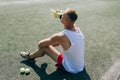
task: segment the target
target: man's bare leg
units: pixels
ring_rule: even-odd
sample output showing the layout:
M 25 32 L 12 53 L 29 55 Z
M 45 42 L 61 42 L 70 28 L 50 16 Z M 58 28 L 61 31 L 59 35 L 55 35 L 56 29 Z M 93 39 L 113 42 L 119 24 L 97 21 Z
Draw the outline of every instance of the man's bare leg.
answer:
M 45 51 L 44 53 L 43 48 L 39 49 L 38 49 L 31 53 L 27 52 L 22 52 L 24 51 L 20 52 L 21 57 L 23 57 L 25 59 L 29 60 L 33 60 L 38 57 L 41 57 L 45 55 Z
M 43 57 L 45 55 L 45 51 L 44 53 L 43 49 L 38 49 L 33 52 L 29 54 L 29 58 L 33 59 L 34 58 Z
M 60 55 L 60 52 L 51 45 L 49 46 L 45 49 L 46 54 L 50 57 L 57 63 L 58 56 Z
M 30 54 L 29 56 L 31 59 L 39 57 L 42 57 L 46 54 L 50 57 L 56 62 L 57 62 L 58 57 L 60 53 L 51 45 L 50 46 L 40 49 L 38 49 L 35 51 L 31 53 Z

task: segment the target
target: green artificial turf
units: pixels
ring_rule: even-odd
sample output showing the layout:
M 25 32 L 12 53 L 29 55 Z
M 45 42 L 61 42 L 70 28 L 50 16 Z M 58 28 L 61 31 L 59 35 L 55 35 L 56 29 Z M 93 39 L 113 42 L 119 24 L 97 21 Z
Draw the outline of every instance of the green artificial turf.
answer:
M 118 0 L 67 0 L 39 2 L 23 3 L 20 4 L 16 3 L 10 3 L 9 4 L 10 0 L 0 0 L 0 80 L 99 80 L 112 65 L 115 62 L 120 58 L 120 31 L 120 22 L 119 24 L 120 18 L 120 1 Z M 75 9 L 78 13 L 79 17 L 76 23 L 81 29 L 85 37 L 85 70 L 82 72 L 76 75 L 72 75 L 64 71 L 61 71 L 57 70 L 56 72 L 55 62 L 51 60 L 48 56 L 46 56 L 42 58 L 38 58 L 36 64 L 32 64 L 25 61 L 19 56 L 19 52 L 22 51 L 33 51 L 37 48 L 37 44 L 39 40 L 46 38 L 50 36 L 55 33 L 63 30 L 63 26 L 60 22 L 60 20 L 53 18 L 50 14 L 50 10 L 51 8 L 56 9 L 61 9 L 65 10 L 67 8 L 71 8 Z M 21 75 L 19 71 L 20 67 L 27 67 L 31 69 L 31 71 L 30 75 Z M 10 1 L 14 1 L 16 0 L 12 0 Z

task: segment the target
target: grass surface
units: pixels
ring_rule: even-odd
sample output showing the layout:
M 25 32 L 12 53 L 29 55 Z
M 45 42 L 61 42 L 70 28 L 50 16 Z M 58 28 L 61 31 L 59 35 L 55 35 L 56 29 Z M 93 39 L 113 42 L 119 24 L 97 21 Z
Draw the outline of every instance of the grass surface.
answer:
M 120 34 L 119 32 L 120 28 L 120 22 L 119 24 L 120 18 L 120 2 L 119 0 L 113 1 L 115 0 L 85 0 L 87 1 L 81 0 L 63 0 L 59 1 L 51 1 L 42 3 L 40 2 L 36 2 L 23 4 L 13 3 L 8 4 L 0 4 L 0 62 L 0 80 L 65 80 L 63 79 L 70 80 L 99 80 L 104 74 L 111 65 L 120 58 L 120 36 L 119 38 Z M 63 71 L 56 71 L 56 69 L 54 66 L 55 63 L 47 56 L 37 59 L 37 61 L 36 65 L 32 64 L 30 65 L 24 61 L 23 60 L 19 55 L 20 50 L 21 51 L 32 51 L 36 49 L 38 41 L 45 38 L 50 36 L 55 33 L 63 30 L 63 26 L 60 22 L 59 20 L 55 19 L 51 16 L 49 11 L 51 8 L 56 9 L 65 9 L 69 7 L 74 9 L 78 12 L 79 18 L 76 23 L 81 29 L 85 36 L 85 64 L 86 70 L 78 75 L 74 75 L 74 76 Z M 19 70 L 22 67 L 29 67 L 31 70 L 31 74 L 27 76 L 23 75 L 20 75 Z M 7 2 L 9 0 L 5 0 L 4 2 Z M 0 0 L 1 3 L 3 2 L 3 0 Z

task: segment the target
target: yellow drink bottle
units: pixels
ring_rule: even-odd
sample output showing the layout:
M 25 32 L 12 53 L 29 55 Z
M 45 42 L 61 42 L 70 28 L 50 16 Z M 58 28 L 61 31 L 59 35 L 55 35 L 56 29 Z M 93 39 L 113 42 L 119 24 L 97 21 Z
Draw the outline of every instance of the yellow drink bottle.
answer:
M 51 9 L 50 12 L 51 10 L 51 15 L 55 17 L 56 18 L 62 19 L 61 18 L 63 13 L 59 12 L 61 13 L 57 13 L 55 10 Z

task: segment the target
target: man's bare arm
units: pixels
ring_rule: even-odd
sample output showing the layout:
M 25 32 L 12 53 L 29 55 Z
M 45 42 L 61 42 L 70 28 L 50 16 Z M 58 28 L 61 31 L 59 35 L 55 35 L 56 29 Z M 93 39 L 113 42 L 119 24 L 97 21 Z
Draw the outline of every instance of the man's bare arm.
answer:
M 57 33 L 52 36 L 46 39 L 40 41 L 39 43 L 39 47 L 45 47 L 51 45 L 56 46 L 60 44 L 61 42 L 62 33 Z

